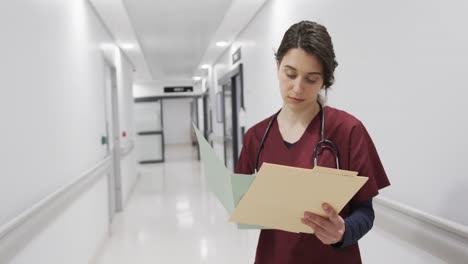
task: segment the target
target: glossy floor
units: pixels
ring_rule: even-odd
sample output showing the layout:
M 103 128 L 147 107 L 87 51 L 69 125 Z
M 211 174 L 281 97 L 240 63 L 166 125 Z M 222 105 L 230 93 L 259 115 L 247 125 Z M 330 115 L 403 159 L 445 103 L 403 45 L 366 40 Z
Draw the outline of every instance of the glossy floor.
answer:
M 225 211 L 210 193 L 205 189 L 204 180 L 200 172 L 200 164 L 197 160 L 197 154 L 191 146 L 183 146 L 177 145 L 166 148 L 166 162 L 154 165 L 146 165 L 139 167 L 141 176 L 123 213 L 115 218 L 113 226 L 113 234 L 105 246 L 98 261 L 99 264 L 143 263 L 234 263 L 253 263 L 258 234 L 255 230 L 239 230 L 231 223 L 227 222 L 228 216 Z
M 100 254 L 97 264 L 170 264 L 175 263 L 244 264 L 253 263 L 259 231 L 253 230 L 237 230 L 234 224 L 227 222 L 228 216 L 220 204 L 205 187 L 204 179 L 201 173 L 196 151 L 190 146 L 175 145 L 166 148 L 166 162 L 161 164 L 140 166 L 139 171 L 141 176 L 123 213 L 116 216 L 112 227 L 113 232 Z M 435 258 L 428 252 L 402 240 L 377 226 L 359 242 L 364 263 L 376 263 L 385 264 L 405 262 L 419 264 L 426 263 L 437 264 L 446 262 Z M 379 212 L 379 207 L 375 205 L 375 209 Z

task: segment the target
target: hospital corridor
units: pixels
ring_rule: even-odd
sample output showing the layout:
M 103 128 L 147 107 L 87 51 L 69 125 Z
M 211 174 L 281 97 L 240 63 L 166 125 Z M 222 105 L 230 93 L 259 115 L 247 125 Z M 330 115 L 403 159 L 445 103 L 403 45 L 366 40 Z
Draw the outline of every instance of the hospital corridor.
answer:
M 225 263 L 248 263 L 252 261 L 258 231 L 237 232 L 236 228 L 226 221 L 227 215 L 214 198 L 204 187 L 204 181 L 200 173 L 200 164 L 196 160 L 196 155 L 189 146 L 176 146 L 168 149 L 166 163 L 153 165 L 142 169 L 141 178 L 137 186 L 125 212 L 116 219 L 114 232 L 98 263 L 215 263 L 221 261 Z
M 467 1 L 275 0 L 23 0 L 0 2 L 0 264 L 312 264 L 359 263 L 468 264 L 468 128 L 466 76 L 468 67 Z

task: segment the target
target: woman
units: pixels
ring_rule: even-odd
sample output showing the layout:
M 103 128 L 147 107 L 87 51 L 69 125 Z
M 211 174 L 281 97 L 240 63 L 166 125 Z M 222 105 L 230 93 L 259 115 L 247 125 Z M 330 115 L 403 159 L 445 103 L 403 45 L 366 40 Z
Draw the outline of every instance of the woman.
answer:
M 331 39 L 325 27 L 314 22 L 304 21 L 291 26 L 286 32 L 276 54 L 277 72 L 283 105 L 279 112 L 257 124 L 247 131 L 236 169 L 237 173 L 251 174 L 260 168 L 263 162 L 306 168 L 312 168 L 314 164 L 314 147 L 322 138 L 322 113 L 324 118 L 323 129 L 324 138 L 335 144 L 323 143 L 317 146 L 317 165 L 336 168 L 338 164 L 341 169 L 356 171 L 361 175 L 369 177 L 368 181 L 351 200 L 339 214 L 327 204 L 322 205 L 327 218 L 305 211 L 301 222 L 314 230 L 314 234 L 292 233 L 279 230 L 262 230 L 259 237 L 255 264 L 361 263 L 360 254 L 357 241 L 372 228 L 374 213 L 372 206 L 372 198 L 378 194 L 378 190 L 390 184 L 371 138 L 360 121 L 348 113 L 328 106 L 322 107 L 323 101 L 319 94 L 321 90 L 326 90 L 334 83 L 334 71 L 337 65 Z

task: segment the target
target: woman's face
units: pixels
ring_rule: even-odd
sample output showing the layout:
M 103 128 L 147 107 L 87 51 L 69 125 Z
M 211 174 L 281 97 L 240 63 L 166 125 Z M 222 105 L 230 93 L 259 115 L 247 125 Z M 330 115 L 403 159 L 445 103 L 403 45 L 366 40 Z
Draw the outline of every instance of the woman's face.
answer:
M 289 50 L 284 56 L 282 60 L 278 65 L 278 77 L 281 95 L 283 99 L 283 106 L 295 110 L 302 110 L 310 107 L 314 107 L 319 92 L 323 86 L 323 68 L 319 60 L 316 56 L 308 54 L 303 49 L 297 48 Z

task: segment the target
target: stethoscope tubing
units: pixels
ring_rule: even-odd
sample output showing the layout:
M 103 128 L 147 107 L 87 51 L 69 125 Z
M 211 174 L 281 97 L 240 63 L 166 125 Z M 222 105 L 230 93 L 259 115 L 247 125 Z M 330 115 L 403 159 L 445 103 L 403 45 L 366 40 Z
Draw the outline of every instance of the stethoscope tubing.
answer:
M 317 166 L 318 160 L 318 153 L 319 149 L 323 147 L 331 149 L 335 156 L 336 164 L 336 168 L 340 170 L 339 157 L 339 152 L 337 147 L 332 141 L 325 138 L 325 130 L 324 132 L 325 124 L 325 117 L 324 110 L 321 104 L 318 102 L 320 110 L 319 110 L 321 117 L 321 123 L 320 134 L 321 140 L 315 144 L 313 153 L 314 161 L 314 166 Z M 269 122 L 266 130 L 264 134 L 259 147 L 256 155 L 255 168 L 255 174 L 257 173 L 258 165 L 261 152 L 263 150 L 264 144 L 272 126 L 274 121 L 277 117 L 281 110 L 281 108 L 278 112 L 273 115 Z

